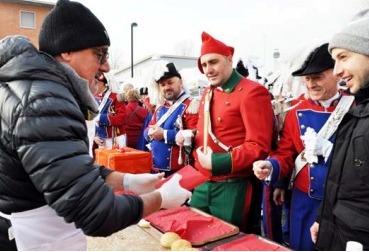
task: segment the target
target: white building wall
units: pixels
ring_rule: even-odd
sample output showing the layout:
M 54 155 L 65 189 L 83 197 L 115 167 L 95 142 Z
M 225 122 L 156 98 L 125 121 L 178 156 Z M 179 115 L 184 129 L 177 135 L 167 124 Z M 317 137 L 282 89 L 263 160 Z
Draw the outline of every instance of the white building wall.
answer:
M 131 78 L 131 65 L 127 66 L 119 70 L 114 71 L 115 78 L 120 85 L 124 85 L 124 84 L 129 82 L 133 84 L 137 88 L 146 86 L 145 81 L 145 77 L 149 68 L 154 61 L 161 60 L 165 60 L 174 63 L 178 71 L 187 68 L 193 68 L 197 67 L 197 58 L 193 57 L 176 56 L 166 55 L 153 55 L 142 60 L 135 63 L 134 66 L 134 79 Z

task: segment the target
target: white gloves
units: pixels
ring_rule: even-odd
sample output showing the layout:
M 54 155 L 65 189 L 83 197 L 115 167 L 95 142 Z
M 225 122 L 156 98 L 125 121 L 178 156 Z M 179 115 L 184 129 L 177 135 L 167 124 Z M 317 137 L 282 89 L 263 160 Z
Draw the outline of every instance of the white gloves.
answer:
M 265 179 L 270 181 L 270 179 L 272 172 L 272 165 L 270 161 L 260 160 L 259 161 L 255 161 L 253 164 L 253 170 L 255 175 L 258 179 L 263 180 Z
M 196 150 L 197 155 L 198 159 L 199 162 L 202 167 L 209 170 L 212 170 L 212 161 L 211 159 L 213 151 L 212 150 L 208 145 L 206 154 L 205 155 L 202 149 L 204 148 L 202 147 L 198 147 Z
M 176 144 L 179 146 L 183 146 L 184 140 L 184 138 L 181 132 L 183 130 L 179 130 L 176 135 L 175 138 Z
M 192 142 L 192 138 L 194 137 L 193 131 L 189 129 L 185 129 L 187 130 L 179 130 L 175 137 L 176 144 L 179 146 L 191 146 Z
M 318 157 L 316 156 L 323 156 L 326 163 L 328 159 L 333 147 L 333 145 L 330 141 L 320 137 L 320 138 L 317 137 L 317 133 L 312 128 L 308 127 L 305 133 L 301 138 L 303 140 L 305 147 L 305 157 L 309 164 L 318 162 Z
M 150 192 L 154 190 L 155 189 L 155 185 L 163 178 L 164 174 L 148 174 L 150 173 L 142 174 L 132 174 L 126 173 L 124 176 L 123 180 L 123 184 L 124 190 L 131 191 L 132 191 L 138 194 L 142 194 Z
M 170 179 L 160 187 L 157 191 L 160 192 L 162 200 L 161 207 L 162 208 L 166 209 L 170 209 L 178 207 L 182 205 L 185 201 L 191 197 L 192 193 L 189 191 L 180 186 L 179 181 L 181 180 L 182 176 L 179 174 L 174 174 L 171 179 Z

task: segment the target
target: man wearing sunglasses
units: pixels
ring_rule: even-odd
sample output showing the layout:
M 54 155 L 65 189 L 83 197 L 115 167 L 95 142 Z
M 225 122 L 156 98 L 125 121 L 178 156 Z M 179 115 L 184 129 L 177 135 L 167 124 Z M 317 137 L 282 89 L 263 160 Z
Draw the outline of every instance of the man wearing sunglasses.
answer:
M 66 0 L 59 0 L 43 22 L 39 36 L 39 52 L 26 37 L 18 36 L 5 37 L 0 43 L 0 111 L 1 115 L 0 128 L 1 135 L 0 144 L 0 250 L 86 250 L 86 235 L 95 236 L 107 236 L 139 221 L 142 217 L 160 209 L 178 207 L 190 197 L 191 193 L 179 186 L 180 176 L 176 176 L 165 184 L 160 189 L 154 190 L 156 184 L 164 174 L 126 174 L 112 171 L 97 165 L 89 154 L 87 132 L 85 119 L 91 120 L 99 110 L 93 96 L 97 90 L 98 76 L 111 70 L 107 59 L 110 40 L 104 26 L 89 9 L 79 3 Z M 115 195 L 113 189 L 128 189 L 138 195 Z

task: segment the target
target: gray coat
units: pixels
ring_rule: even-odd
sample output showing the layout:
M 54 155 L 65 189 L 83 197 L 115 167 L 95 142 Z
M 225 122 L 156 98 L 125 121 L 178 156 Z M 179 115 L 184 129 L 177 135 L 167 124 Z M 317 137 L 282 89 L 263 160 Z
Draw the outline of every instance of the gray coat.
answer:
M 105 176 L 111 172 L 107 168 L 95 165 L 93 159 L 89 156 L 87 132 L 85 121 L 87 115 L 97 111 L 97 106 L 89 91 L 87 82 L 79 77 L 71 68 L 58 62 L 52 57 L 44 53 L 40 53 L 26 38 L 19 36 L 5 38 L 0 43 L 0 111 L 1 115 L 0 134 L 0 211 L 8 214 L 33 209 L 47 204 L 68 222 L 74 222 L 77 228 L 81 228 L 85 234 L 95 236 L 107 236 L 138 221 L 142 217 L 143 204 L 141 198 L 134 196 L 115 196 L 112 188 L 104 183 Z

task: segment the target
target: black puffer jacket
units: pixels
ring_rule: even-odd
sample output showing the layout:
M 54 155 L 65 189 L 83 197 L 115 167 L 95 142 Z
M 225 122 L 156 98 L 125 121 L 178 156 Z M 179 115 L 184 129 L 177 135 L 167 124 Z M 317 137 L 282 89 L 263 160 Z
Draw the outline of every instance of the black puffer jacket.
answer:
M 347 241 L 357 241 L 362 243 L 365 251 L 369 250 L 369 219 L 368 215 L 369 211 L 369 129 L 369 85 L 367 85 L 355 96 L 356 106 L 350 109 L 339 126 L 332 156 L 332 160 L 327 177 L 325 188 L 325 196 L 321 206 L 321 211 L 318 217 L 318 221 L 320 224 L 319 233 L 316 246 L 320 250 L 330 251 L 345 250 Z
M 139 197 L 131 196 L 115 196 L 112 188 L 104 183 L 105 176 L 110 172 L 106 169 L 93 164 L 93 160 L 89 155 L 85 115 L 92 111 L 96 111 L 97 107 L 92 96 L 89 91 L 87 82 L 77 76 L 71 68 L 59 63 L 51 56 L 41 53 L 24 37 L 15 36 L 6 38 L 0 42 L 0 110 L 1 116 L 0 133 L 0 211 L 8 214 L 33 209 L 47 204 L 68 222 L 75 222 L 76 227 L 82 229 L 85 234 L 95 236 L 107 236 L 138 221 L 142 215 L 143 202 Z

